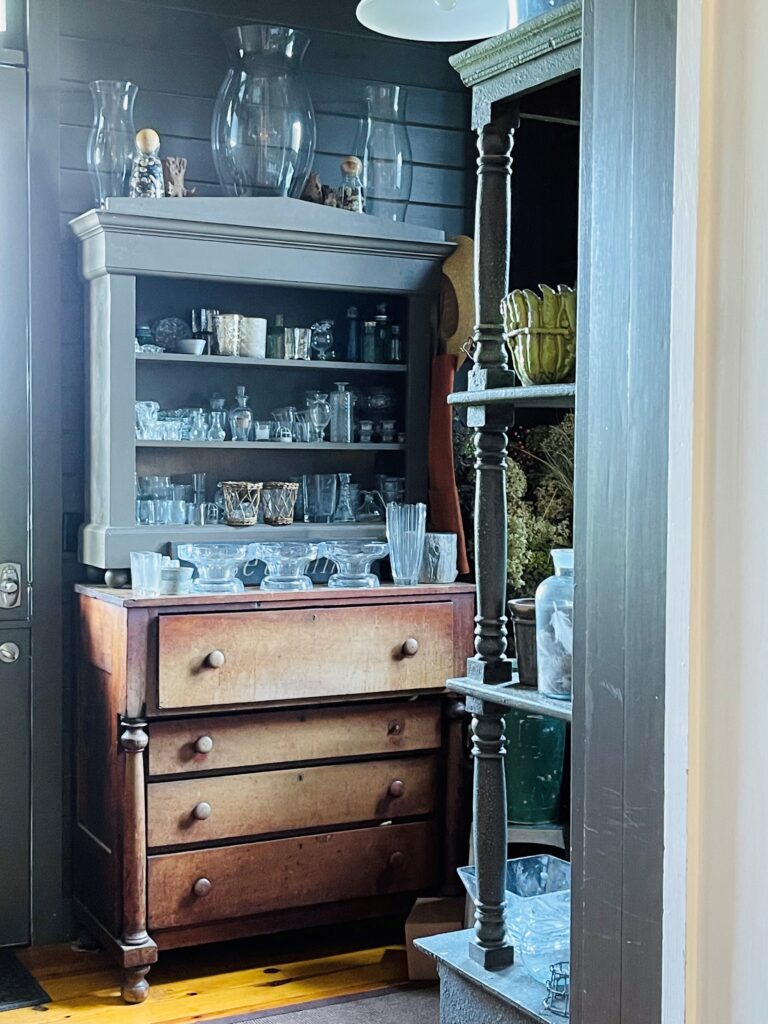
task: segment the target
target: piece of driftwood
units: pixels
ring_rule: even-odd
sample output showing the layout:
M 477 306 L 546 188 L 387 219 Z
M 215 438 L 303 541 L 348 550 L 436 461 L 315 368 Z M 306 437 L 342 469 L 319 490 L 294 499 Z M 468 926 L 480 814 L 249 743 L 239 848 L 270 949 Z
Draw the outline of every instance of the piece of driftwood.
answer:
M 195 194 L 196 189 L 186 189 L 184 182 L 187 166 L 187 159 L 183 157 L 164 157 L 162 161 L 162 166 L 166 197 L 187 197 Z
M 302 200 L 318 204 L 334 207 L 338 206 L 338 199 L 336 190 L 330 186 L 323 184 L 320 179 L 319 173 L 313 170 L 310 174 L 301 196 Z

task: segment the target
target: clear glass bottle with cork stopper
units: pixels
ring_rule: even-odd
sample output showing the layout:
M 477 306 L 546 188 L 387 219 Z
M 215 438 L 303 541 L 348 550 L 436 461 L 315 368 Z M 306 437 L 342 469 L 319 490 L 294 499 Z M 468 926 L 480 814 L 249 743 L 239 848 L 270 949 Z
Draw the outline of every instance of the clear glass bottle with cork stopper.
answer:
M 136 198 L 162 198 L 165 194 L 165 189 L 162 165 L 158 155 L 160 146 L 160 138 L 157 132 L 152 129 L 142 129 L 135 135 L 136 148 L 129 185 L 129 197 Z
M 361 178 L 362 170 L 362 162 L 357 156 L 347 156 L 341 162 L 342 181 L 338 193 L 338 206 L 343 209 L 358 213 L 365 213 L 365 203 L 364 192 Z

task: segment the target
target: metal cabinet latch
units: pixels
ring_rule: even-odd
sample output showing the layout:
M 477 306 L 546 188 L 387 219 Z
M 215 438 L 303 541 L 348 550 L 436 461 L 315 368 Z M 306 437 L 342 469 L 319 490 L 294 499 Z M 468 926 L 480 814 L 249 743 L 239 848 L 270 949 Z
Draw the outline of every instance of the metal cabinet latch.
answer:
M 0 563 L 0 610 L 17 608 L 21 603 L 21 565 L 17 563 Z

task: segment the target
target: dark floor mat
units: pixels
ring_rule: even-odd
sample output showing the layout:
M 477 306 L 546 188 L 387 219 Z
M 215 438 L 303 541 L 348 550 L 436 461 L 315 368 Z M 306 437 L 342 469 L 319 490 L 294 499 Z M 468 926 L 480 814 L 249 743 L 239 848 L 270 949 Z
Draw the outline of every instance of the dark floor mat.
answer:
M 50 997 L 41 987 L 34 978 L 18 960 L 13 952 L 7 949 L 0 949 L 0 1012 L 43 1004 L 51 1001 Z
M 435 985 L 384 990 L 281 1008 L 275 1010 L 229 1017 L 215 1024 L 391 1024 L 395 1021 L 402 1021 L 408 1024 L 437 1024 L 439 1017 L 439 988 Z

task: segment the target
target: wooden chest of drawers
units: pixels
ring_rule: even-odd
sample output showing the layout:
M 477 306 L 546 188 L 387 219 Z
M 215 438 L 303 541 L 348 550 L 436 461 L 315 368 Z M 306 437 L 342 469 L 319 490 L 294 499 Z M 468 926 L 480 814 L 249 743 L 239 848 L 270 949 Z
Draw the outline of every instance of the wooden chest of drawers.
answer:
M 416 895 L 450 886 L 467 846 L 462 801 L 462 719 L 443 694 L 444 679 L 462 672 L 472 644 L 473 589 L 456 584 L 448 587 L 384 588 L 377 592 L 249 593 L 225 597 L 134 599 L 130 592 L 79 586 L 81 636 L 78 708 L 75 878 L 76 908 L 82 924 L 118 956 L 124 971 L 123 998 L 135 1002 L 147 997 L 146 975 L 158 949 L 405 910 Z

